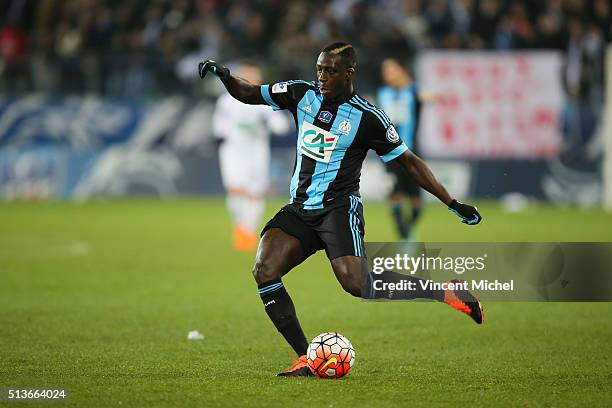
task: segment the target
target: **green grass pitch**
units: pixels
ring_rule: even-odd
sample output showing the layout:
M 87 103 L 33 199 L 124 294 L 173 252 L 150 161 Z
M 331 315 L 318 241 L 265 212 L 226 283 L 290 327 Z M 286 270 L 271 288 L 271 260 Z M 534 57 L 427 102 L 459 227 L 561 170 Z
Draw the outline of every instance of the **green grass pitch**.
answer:
M 342 292 L 322 252 L 317 254 L 284 278 L 308 337 L 333 329 L 345 334 L 356 348 L 357 360 L 350 375 L 340 380 L 277 378 L 273 375 L 290 364 L 289 348 L 266 317 L 250 272 L 254 255 L 231 252 L 229 221 L 222 198 L 168 200 L 145 200 L 0 204 L 0 387 L 39 388 L 67 387 L 71 393 L 68 401 L 53 406 L 147 407 L 160 406 L 323 406 L 327 407 L 358 406 L 612 406 L 612 303 L 485 303 L 486 324 L 475 326 L 468 317 L 444 305 L 426 302 L 365 303 Z M 520 214 L 503 213 L 494 203 L 478 203 L 485 220 L 479 227 L 466 227 L 438 203 L 427 207 L 418 238 L 428 241 L 612 241 L 612 216 L 600 211 L 583 211 L 539 206 Z M 367 240 L 388 241 L 394 237 L 385 205 L 365 203 Z M 207 337 L 202 341 L 187 341 L 186 334 L 196 328 Z M 267 217 L 279 208 L 282 202 L 277 200 L 268 204 Z

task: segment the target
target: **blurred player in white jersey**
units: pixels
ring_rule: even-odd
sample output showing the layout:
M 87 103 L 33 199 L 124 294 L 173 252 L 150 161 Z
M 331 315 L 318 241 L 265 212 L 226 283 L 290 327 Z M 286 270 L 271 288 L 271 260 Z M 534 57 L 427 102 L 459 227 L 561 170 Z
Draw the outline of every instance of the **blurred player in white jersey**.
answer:
M 213 131 L 215 136 L 221 139 L 219 153 L 222 178 L 227 194 L 227 204 L 234 225 L 233 244 L 235 249 L 241 251 L 251 251 L 257 248 L 257 233 L 265 204 L 264 200 L 269 184 L 270 143 L 269 138 L 270 133 L 283 134 L 290 130 L 290 121 L 283 113 L 275 112 L 268 106 L 256 106 L 243 104 L 226 93 L 217 100 L 213 120 Z M 240 68 L 239 76 L 254 84 L 262 84 L 262 70 L 254 63 L 243 63 Z

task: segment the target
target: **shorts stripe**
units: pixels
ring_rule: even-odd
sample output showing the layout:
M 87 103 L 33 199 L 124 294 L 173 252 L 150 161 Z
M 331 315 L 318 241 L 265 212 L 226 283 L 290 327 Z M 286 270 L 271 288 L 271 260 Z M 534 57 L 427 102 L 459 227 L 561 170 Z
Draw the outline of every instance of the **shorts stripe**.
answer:
M 357 209 L 359 204 L 359 199 L 356 197 L 350 195 L 351 205 L 349 211 L 349 223 L 353 239 L 354 248 L 356 256 L 363 256 L 363 249 L 360 235 L 359 230 L 359 221 Z
M 355 203 L 352 196 L 349 196 L 351 204 L 349 210 L 349 224 L 351 231 L 353 242 L 355 256 L 358 256 L 358 250 L 356 242 L 355 230 L 354 228 L 352 210 L 353 212 L 354 203 Z
M 364 256 L 363 243 L 360 232 L 359 225 L 360 221 L 358 213 L 358 207 L 360 202 L 359 198 L 355 197 L 353 197 L 355 201 L 354 217 L 355 223 L 355 227 L 359 252 L 360 256 Z
M 361 222 L 359 217 L 358 210 L 359 205 L 361 202 L 360 198 L 356 197 L 355 198 L 356 203 L 355 208 L 355 213 L 356 227 L 358 240 L 358 244 L 360 249 L 360 256 L 365 256 L 365 254 L 363 246 L 363 240 L 361 235 L 359 226 L 360 222 Z

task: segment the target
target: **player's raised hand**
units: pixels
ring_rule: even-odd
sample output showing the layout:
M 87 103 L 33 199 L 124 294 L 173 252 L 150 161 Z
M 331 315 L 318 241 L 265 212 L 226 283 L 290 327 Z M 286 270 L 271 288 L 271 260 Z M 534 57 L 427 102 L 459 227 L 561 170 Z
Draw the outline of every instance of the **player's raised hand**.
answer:
M 448 209 L 453 212 L 460 217 L 463 223 L 470 225 L 475 225 L 481 222 L 482 218 L 478 211 L 476 207 L 466 204 L 460 202 L 454 199 L 449 205 Z
M 222 80 L 223 80 L 229 77 L 230 71 L 228 68 L 212 60 L 208 60 L 199 63 L 198 68 L 199 74 L 201 78 L 204 78 L 208 72 L 212 73 Z

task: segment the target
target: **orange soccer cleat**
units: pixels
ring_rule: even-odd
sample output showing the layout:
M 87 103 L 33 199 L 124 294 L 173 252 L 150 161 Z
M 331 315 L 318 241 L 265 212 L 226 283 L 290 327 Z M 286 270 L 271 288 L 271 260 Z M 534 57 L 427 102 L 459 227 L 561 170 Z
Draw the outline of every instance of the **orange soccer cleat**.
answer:
M 484 321 L 484 315 L 482 306 L 479 300 L 468 291 L 466 290 L 445 290 L 444 297 L 444 302 L 454 308 L 468 315 L 478 324 L 482 324 Z M 455 280 L 451 280 L 450 283 L 460 283 L 463 281 Z
M 314 374 L 309 367 L 307 357 L 305 354 L 296 359 L 292 357 L 295 361 L 291 366 L 281 373 L 277 374 L 277 376 L 288 377 L 295 377 L 293 376 L 301 377 L 305 377 L 314 376 Z

